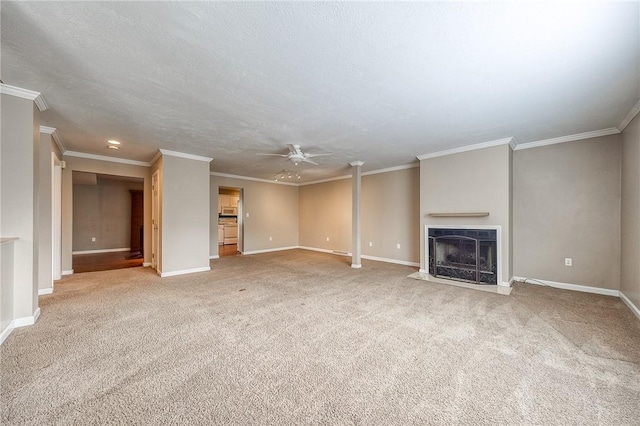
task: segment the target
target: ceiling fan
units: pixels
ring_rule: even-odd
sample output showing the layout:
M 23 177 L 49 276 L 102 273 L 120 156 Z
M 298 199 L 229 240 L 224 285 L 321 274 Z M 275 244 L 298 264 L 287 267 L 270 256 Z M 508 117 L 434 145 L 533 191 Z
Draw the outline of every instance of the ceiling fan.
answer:
M 319 165 L 319 164 L 309 159 L 316 157 L 330 155 L 330 153 L 318 153 L 314 154 L 310 153 L 306 153 L 301 150 L 301 146 L 299 145 L 288 144 L 289 154 L 282 154 L 260 153 L 256 155 L 273 156 L 278 156 L 287 158 L 289 161 L 293 162 L 296 166 L 302 162 L 310 163 L 315 165 Z

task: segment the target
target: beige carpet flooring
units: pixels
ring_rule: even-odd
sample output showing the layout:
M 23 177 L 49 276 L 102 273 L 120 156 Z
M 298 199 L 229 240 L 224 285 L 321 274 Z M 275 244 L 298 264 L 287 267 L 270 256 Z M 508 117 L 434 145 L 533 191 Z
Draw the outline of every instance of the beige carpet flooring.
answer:
M 365 260 L 360 271 L 349 267 L 350 258 L 300 250 L 212 260 L 212 272 L 161 279 L 146 267 L 73 275 L 56 284 L 54 295 L 40 297 L 42 313 L 36 325 L 15 330 L 1 347 L 1 424 L 83 424 L 373 424 L 512 425 L 517 424 L 638 425 L 640 421 L 640 323 L 618 298 L 517 284 L 509 297 L 406 278 L 413 268 Z

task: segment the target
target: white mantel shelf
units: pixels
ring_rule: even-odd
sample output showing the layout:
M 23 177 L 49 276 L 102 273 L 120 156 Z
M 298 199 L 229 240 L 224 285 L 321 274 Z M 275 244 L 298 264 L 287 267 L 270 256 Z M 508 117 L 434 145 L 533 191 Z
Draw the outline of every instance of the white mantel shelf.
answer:
M 489 216 L 489 212 L 454 212 L 452 213 L 428 213 L 428 216 L 433 217 L 485 217 Z

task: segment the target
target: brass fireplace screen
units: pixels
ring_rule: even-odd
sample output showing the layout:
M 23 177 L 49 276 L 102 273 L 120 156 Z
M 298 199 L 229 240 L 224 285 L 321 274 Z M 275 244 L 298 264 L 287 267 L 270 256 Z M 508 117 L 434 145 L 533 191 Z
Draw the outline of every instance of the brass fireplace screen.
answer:
M 497 230 L 491 229 L 433 228 L 429 228 L 429 272 L 432 276 L 479 284 L 497 284 Z

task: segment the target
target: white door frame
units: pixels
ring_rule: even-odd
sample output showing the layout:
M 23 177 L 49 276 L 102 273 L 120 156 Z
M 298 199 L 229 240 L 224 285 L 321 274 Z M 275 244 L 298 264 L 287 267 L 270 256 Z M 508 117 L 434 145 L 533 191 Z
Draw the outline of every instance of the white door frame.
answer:
M 151 182 L 152 188 L 152 242 L 151 263 L 151 267 L 158 272 L 159 266 L 158 258 L 159 240 L 159 171 L 157 170 L 153 173 Z

